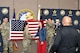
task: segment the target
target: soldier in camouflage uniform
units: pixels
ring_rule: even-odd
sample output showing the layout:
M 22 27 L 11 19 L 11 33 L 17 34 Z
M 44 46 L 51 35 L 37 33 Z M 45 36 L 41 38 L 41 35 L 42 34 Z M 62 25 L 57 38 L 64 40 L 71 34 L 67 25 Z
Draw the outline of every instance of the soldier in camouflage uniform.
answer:
M 12 53 L 13 53 L 13 44 L 10 40 L 9 42 L 10 30 L 10 22 L 9 24 L 8 19 L 9 18 L 5 17 L 3 18 L 3 22 L 0 27 L 1 27 L 1 31 L 3 42 L 3 46 L 4 50 L 3 48 L 3 53 L 9 53 L 7 52 Z M 9 48 L 9 52 L 8 50 Z
M 28 25 L 27 23 L 24 30 L 24 34 L 23 45 L 23 52 L 21 53 L 31 53 L 31 36 L 28 30 Z
M 47 29 L 46 33 L 47 33 L 46 37 L 47 43 L 47 48 L 48 48 L 51 42 L 52 38 L 53 36 L 54 38 L 55 31 L 54 27 L 55 29 L 54 25 L 54 21 L 53 23 L 52 18 L 48 18 L 46 25 L 46 29 Z

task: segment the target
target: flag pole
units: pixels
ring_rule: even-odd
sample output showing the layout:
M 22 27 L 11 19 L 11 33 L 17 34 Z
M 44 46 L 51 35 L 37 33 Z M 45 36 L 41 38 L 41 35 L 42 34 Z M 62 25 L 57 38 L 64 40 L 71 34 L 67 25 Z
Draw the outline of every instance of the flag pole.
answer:
M 17 19 L 16 18 L 15 11 L 15 7 L 13 10 L 13 20 Z
M 40 9 L 41 11 L 40 7 L 42 6 L 38 5 L 38 20 L 40 20 Z
M 13 18 L 11 19 L 15 20 L 16 19 L 15 14 L 15 9 L 14 4 L 14 0 L 13 1 Z
M 13 42 L 13 47 L 16 52 L 18 49 L 17 41 L 15 39 Z M 13 16 L 12 20 L 16 20 L 15 9 L 14 4 L 14 0 L 13 1 Z

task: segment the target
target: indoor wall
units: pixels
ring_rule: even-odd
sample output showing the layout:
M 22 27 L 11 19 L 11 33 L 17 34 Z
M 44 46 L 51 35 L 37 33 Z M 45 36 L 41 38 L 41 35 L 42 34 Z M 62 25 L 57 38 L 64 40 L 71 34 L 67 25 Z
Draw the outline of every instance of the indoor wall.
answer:
M 35 14 L 37 19 L 38 9 L 40 4 L 40 8 L 48 8 L 52 9 L 50 8 L 59 9 L 69 9 L 78 10 L 78 0 L 0 0 L 0 7 L 10 7 L 10 18 L 14 17 L 13 16 L 13 10 L 15 7 L 15 13 L 17 14 L 20 10 L 25 9 L 29 9 L 33 11 Z M 37 49 L 37 43 L 34 42 L 36 41 L 32 41 L 33 45 L 32 46 L 32 50 L 33 52 L 31 53 L 36 53 Z M 21 53 L 22 49 L 22 41 L 18 41 L 17 44 L 18 42 L 19 50 L 18 51 L 14 51 L 14 53 Z M 79 2 L 79 7 L 80 5 L 80 0 Z M 79 8 L 80 10 L 80 7 Z

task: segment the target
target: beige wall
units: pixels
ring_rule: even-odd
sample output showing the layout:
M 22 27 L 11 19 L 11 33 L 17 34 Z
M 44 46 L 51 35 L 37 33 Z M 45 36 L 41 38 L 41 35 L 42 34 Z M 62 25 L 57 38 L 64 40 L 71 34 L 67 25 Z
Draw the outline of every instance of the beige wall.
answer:
M 67 9 L 76 9 L 77 11 L 78 7 L 78 0 L 60 0 L 60 8 Z
M 32 10 L 36 14 L 36 17 L 37 17 L 37 10 L 38 10 L 38 6 L 40 4 L 41 8 L 55 8 L 55 9 L 60 8 L 60 9 L 75 9 L 76 10 L 78 9 L 78 0 L 14 0 L 14 6 L 16 10 L 16 15 L 18 11 L 22 10 L 22 9 L 29 9 Z M 0 5 L 2 8 L 3 6 L 6 7 L 7 6 L 10 7 L 10 17 L 12 17 L 13 16 L 13 0 L 0 0 Z M 79 2 L 80 3 L 80 2 Z M 80 5 L 80 4 L 79 4 Z M 80 8 L 80 7 L 79 8 Z
M 41 8 L 58 8 L 58 0 L 38 0 L 38 4 L 41 5 Z
M 77 5 L 78 1 L 79 0 L 49 0 L 51 1 L 47 0 L 39 0 L 39 2 L 38 2 L 41 6 L 43 8 L 54 8 L 67 9 L 77 9 L 78 7 L 78 3 Z
M 79 1 L 79 10 L 80 8 L 80 0 Z
M 10 17 L 12 17 L 13 13 L 12 14 L 13 10 L 13 0 L 0 0 L 0 7 L 10 7 Z

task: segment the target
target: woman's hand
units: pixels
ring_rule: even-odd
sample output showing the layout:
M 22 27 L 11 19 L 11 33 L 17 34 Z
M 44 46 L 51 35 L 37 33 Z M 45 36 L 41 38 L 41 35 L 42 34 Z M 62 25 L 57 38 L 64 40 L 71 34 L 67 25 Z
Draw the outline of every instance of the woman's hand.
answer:
M 41 45 L 45 44 L 43 43 L 45 42 L 41 42 Z
M 55 51 L 54 53 L 56 53 Z

